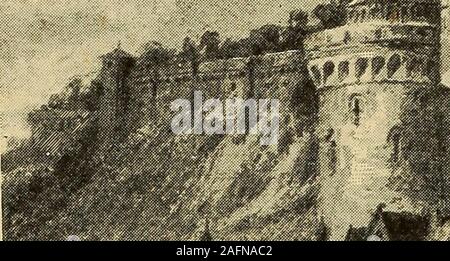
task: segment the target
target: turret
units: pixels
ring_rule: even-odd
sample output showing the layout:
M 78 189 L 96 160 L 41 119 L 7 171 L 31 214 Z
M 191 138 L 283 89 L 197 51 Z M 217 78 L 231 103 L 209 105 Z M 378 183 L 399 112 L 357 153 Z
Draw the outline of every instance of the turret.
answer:
M 119 45 L 115 50 L 101 57 L 102 61 L 102 67 L 99 79 L 100 106 L 99 115 L 99 135 L 101 144 L 102 147 L 107 146 L 114 140 L 119 141 L 125 137 L 127 133 L 126 126 L 126 117 L 129 104 L 130 91 L 127 79 L 135 61 L 131 55 L 121 49 Z
M 402 117 L 404 110 L 405 98 L 417 91 L 436 88 L 440 80 L 440 16 L 441 6 L 439 0 L 355 0 L 346 5 L 347 21 L 342 26 L 313 33 L 305 40 L 309 72 L 319 91 L 320 99 L 319 123 L 317 131 L 321 139 L 320 164 L 321 185 L 320 212 L 330 232 L 330 240 L 343 240 L 350 227 L 357 228 L 367 226 L 374 211 L 382 203 L 388 204 L 387 210 L 399 210 L 415 212 L 422 212 L 421 202 L 415 202 L 390 187 L 390 178 L 399 168 L 402 150 Z

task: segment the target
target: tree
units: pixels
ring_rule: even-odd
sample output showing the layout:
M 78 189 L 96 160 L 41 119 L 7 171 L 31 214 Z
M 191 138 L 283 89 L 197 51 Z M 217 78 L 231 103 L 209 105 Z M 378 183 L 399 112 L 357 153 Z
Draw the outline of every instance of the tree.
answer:
M 233 41 L 231 38 L 227 38 L 221 45 L 220 48 L 219 53 L 220 51 L 220 58 L 224 59 L 228 59 L 237 57 L 239 56 L 238 52 L 240 47 L 238 42 L 237 41 Z
M 192 70 L 196 75 L 197 71 L 199 62 L 199 53 L 198 48 L 196 44 L 191 38 L 187 37 L 186 37 L 183 42 L 182 49 L 181 53 L 179 55 L 183 61 L 192 63 L 191 64 Z
M 215 31 L 214 32 L 208 31 L 206 31 L 201 37 L 199 49 L 203 51 L 204 51 L 204 58 L 207 60 L 212 60 L 217 59 L 220 55 L 219 53 L 220 37 L 219 33 Z
M 259 55 L 267 53 L 271 53 L 276 52 L 280 50 L 280 35 L 281 27 L 276 25 L 272 25 L 268 24 L 263 26 L 259 29 L 253 30 L 250 33 L 249 41 L 253 56 L 254 55 Z
M 308 15 L 305 11 L 301 10 L 294 10 L 290 12 L 288 23 L 290 25 L 282 31 L 281 36 L 281 49 L 286 50 L 303 49 L 303 42 L 306 35 L 307 29 L 308 19 Z
M 308 21 L 308 14 L 304 11 L 300 9 L 298 9 L 290 12 L 289 17 L 289 22 L 288 20 L 289 27 L 302 29 L 306 28 Z
M 154 41 L 143 45 L 145 46 L 142 47 L 143 51 L 143 52 L 141 56 L 142 61 L 143 61 L 150 66 L 155 67 L 159 67 L 167 64 L 174 59 L 175 53 L 176 51 L 173 49 L 169 49 L 162 46 L 163 45 L 158 42 L 154 42 Z
M 338 4 L 334 1 L 329 2 L 331 3 L 325 4 L 319 4 L 313 11 L 314 16 L 319 20 L 322 26 L 326 29 L 334 28 L 341 25 L 345 22 L 346 17 L 345 6 L 346 2 L 341 0 Z
M 61 109 L 63 107 L 64 103 L 64 98 L 59 94 L 54 94 L 50 96 L 48 104 L 49 106 L 49 108 L 56 109 Z
M 71 108 L 76 108 L 82 106 L 82 104 L 80 102 L 80 92 L 83 87 L 83 84 L 81 79 L 77 78 L 74 78 L 66 87 L 66 91 L 69 95 L 68 99 L 68 103 Z

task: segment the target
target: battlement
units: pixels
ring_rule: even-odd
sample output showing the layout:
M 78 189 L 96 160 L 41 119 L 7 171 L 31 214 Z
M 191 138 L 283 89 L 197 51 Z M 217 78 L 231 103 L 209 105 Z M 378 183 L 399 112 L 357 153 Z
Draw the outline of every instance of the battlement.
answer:
M 307 54 L 308 66 L 311 77 L 319 89 L 356 84 L 391 82 L 413 83 L 424 86 L 430 86 L 440 81 L 439 71 L 440 39 L 440 2 L 420 0 L 415 1 L 365 1 L 354 1 L 347 7 L 348 11 L 347 23 L 342 26 L 313 33 L 305 39 L 305 47 Z M 429 13 L 424 13 L 422 8 L 429 8 Z
M 403 43 L 414 44 L 426 47 L 436 45 L 439 41 L 439 32 L 435 26 L 425 22 L 412 22 L 397 24 L 392 24 L 386 21 L 380 21 L 376 23 L 354 25 L 350 24 L 335 28 L 313 33 L 305 40 L 305 46 L 307 51 L 312 53 L 313 57 L 321 55 L 313 52 L 324 50 L 321 48 L 334 49 L 350 48 L 353 46 L 363 44 L 374 44 Z
M 194 74 L 192 65 L 188 62 L 173 63 L 159 68 L 157 74 L 153 73 L 155 69 L 144 64 L 137 64 L 130 76 L 133 82 L 140 84 L 147 84 L 153 81 L 170 83 L 175 82 L 189 81 L 196 77 L 203 80 L 213 79 L 219 76 L 238 76 L 242 77 L 248 74 L 249 70 L 257 71 L 256 77 L 263 77 L 268 74 L 282 72 L 297 71 L 301 64 L 304 64 L 304 56 L 302 51 L 287 51 L 286 52 L 274 53 L 256 57 L 247 57 L 227 59 L 220 59 L 213 61 L 202 62 L 198 66 L 197 75 Z
M 330 240 L 342 240 L 351 228 L 367 226 L 379 203 L 387 204 L 391 211 L 405 211 L 416 213 L 427 210 L 423 207 L 436 207 L 429 199 L 437 196 L 427 196 L 425 187 L 410 189 L 393 189 L 393 175 L 419 177 L 427 174 L 436 178 L 440 175 L 438 140 L 443 137 L 429 138 L 437 131 L 436 112 L 432 108 L 436 94 L 426 97 L 426 93 L 433 93 L 440 85 L 440 0 L 354 0 L 347 7 L 347 21 L 339 27 L 312 33 L 305 41 L 309 71 L 311 78 L 319 90 L 320 105 L 317 131 L 323 138 L 320 156 L 320 174 L 323 178 L 321 185 L 322 190 L 321 213 L 331 232 Z
M 414 83 L 431 87 L 431 83 L 436 83 L 438 76 L 439 67 L 434 58 L 423 54 L 418 54 L 414 52 L 398 50 L 393 50 L 389 48 L 377 48 L 363 53 L 344 54 L 338 55 L 331 59 L 327 57 L 312 60 L 308 67 L 313 80 L 319 89 L 330 87 L 336 87 L 354 84 L 373 83 L 396 82 Z
M 431 24 L 438 25 L 440 22 L 440 18 L 441 0 L 364 0 L 353 0 L 347 7 L 347 24 L 359 24 L 368 22 L 372 23 L 376 23 L 380 21 L 388 21 L 391 23 L 425 22 Z

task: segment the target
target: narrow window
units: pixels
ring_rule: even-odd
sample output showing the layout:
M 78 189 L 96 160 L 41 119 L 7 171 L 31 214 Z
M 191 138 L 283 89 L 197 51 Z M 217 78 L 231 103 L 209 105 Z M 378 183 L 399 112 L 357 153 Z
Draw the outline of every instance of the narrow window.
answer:
M 361 115 L 363 111 L 362 104 L 363 106 L 362 101 L 360 96 L 356 96 L 352 98 L 350 102 L 350 111 L 352 116 L 352 120 L 354 125 L 358 126 L 360 125 Z
M 349 63 L 348 61 L 344 61 L 339 64 L 338 72 L 339 70 L 338 77 L 340 82 L 344 81 L 348 76 L 349 74 Z
M 401 133 L 401 129 L 397 126 L 395 127 L 393 127 L 389 133 L 388 138 L 388 142 L 392 147 L 391 161 L 392 163 L 396 163 L 400 160 L 401 156 L 401 137 L 402 137 Z
M 321 75 L 320 71 L 317 66 L 313 66 L 311 69 L 312 74 L 313 78 L 314 81 L 316 85 L 320 85 L 321 83 Z
M 360 122 L 360 116 L 361 110 L 360 105 L 360 101 L 359 99 L 355 99 L 354 102 L 353 108 L 354 118 L 354 124 L 357 126 L 359 126 Z
M 330 62 L 326 62 L 324 65 L 323 69 L 324 73 L 324 83 L 327 83 L 327 81 L 330 77 L 334 73 L 335 67 L 334 63 Z
M 362 77 L 365 73 L 367 69 L 368 65 L 368 61 L 367 58 L 359 58 L 356 62 L 356 76 L 358 79 Z
M 379 75 L 382 69 L 385 65 L 385 59 L 383 57 L 377 56 L 379 57 L 375 57 L 372 61 L 372 73 L 374 77 Z
M 400 69 L 401 63 L 401 59 L 399 55 L 398 54 L 394 54 L 389 60 L 387 65 L 388 73 L 388 78 L 392 78 L 396 72 Z

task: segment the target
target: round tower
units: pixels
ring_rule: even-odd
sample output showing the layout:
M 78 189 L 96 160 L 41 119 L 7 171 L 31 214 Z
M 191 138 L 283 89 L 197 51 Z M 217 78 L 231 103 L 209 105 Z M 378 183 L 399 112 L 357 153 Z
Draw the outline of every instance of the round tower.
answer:
M 393 173 L 393 167 L 400 158 L 401 150 L 401 118 L 405 97 L 416 90 L 435 88 L 440 81 L 440 21 L 441 5 L 440 0 L 354 0 L 345 6 L 347 16 L 345 24 L 336 28 L 319 31 L 308 36 L 305 43 L 307 54 L 309 72 L 318 89 L 320 97 L 320 117 L 317 130 L 321 140 L 320 163 L 321 192 L 320 203 L 320 212 L 330 230 L 330 240 L 344 240 L 350 227 L 356 228 L 367 227 L 378 206 L 383 203 L 388 205 L 388 211 L 404 211 L 419 212 L 423 209 L 416 202 L 412 202 L 388 186 L 389 180 Z
M 128 81 L 128 77 L 132 68 L 134 65 L 134 57 L 121 49 L 119 45 L 115 50 L 101 57 L 102 61 L 102 68 L 98 78 L 99 84 L 98 91 L 100 95 L 99 100 L 99 137 L 102 149 L 107 148 L 104 146 L 110 146 L 112 141 L 120 141 L 126 134 L 126 115 L 129 104 L 130 93 Z

